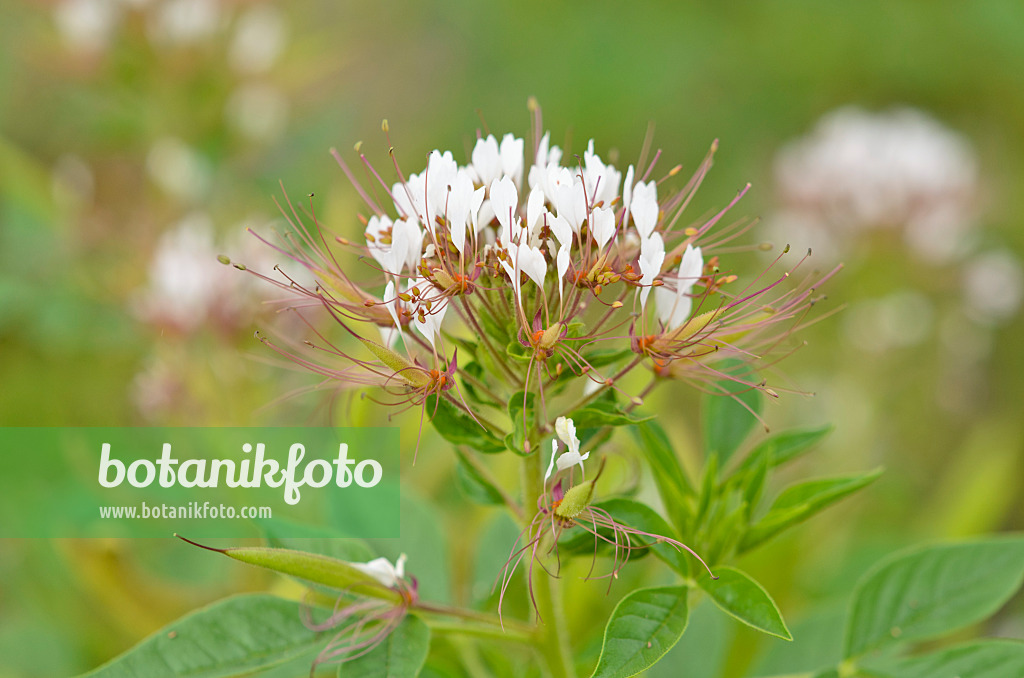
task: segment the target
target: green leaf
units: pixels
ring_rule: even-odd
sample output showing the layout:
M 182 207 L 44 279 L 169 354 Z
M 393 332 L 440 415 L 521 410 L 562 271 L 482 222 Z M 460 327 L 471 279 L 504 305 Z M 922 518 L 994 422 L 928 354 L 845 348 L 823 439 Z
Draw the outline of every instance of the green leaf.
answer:
M 627 526 L 652 534 L 678 540 L 678 536 L 669 524 L 654 510 L 642 503 L 623 498 L 614 498 L 594 504 L 596 507 L 606 511 L 617 521 Z M 681 551 L 666 543 L 657 543 L 655 539 L 641 536 L 630 535 L 631 544 L 651 544 L 650 551 L 683 577 L 690 576 L 691 555 L 685 551 Z M 593 555 L 596 537 L 589 532 L 581 529 L 574 531 L 570 537 L 559 541 L 559 550 L 560 554 L 584 555 Z M 615 548 L 602 540 L 599 544 L 598 555 L 610 554 Z M 630 560 L 645 555 L 645 549 L 631 553 Z M 607 534 L 608 538 L 614 540 L 611 530 L 600 530 Z
M 232 676 L 276 665 L 305 652 L 324 642 L 322 637 L 309 630 L 302 622 L 299 603 L 264 594 L 246 594 L 225 599 L 193 612 L 170 624 L 107 664 L 87 674 L 81 678 L 137 678 L 141 676 L 155 676 L 201 678 Z
M 438 400 L 437 396 L 430 396 L 426 401 L 427 414 L 431 416 L 431 423 L 441 436 L 453 444 L 464 444 L 481 453 L 499 453 L 504 451 L 505 447 L 501 440 L 485 429 L 478 423 L 444 399 Z
M 1011 640 L 982 640 L 948 648 L 922 656 L 890 660 L 878 665 L 872 664 L 870 668 L 872 674 L 887 678 L 1017 678 L 1024 676 L 1024 643 Z
M 743 460 L 732 473 L 732 477 L 738 477 L 753 470 L 761 463 L 762 459 L 767 459 L 769 469 L 786 463 L 800 456 L 819 442 L 834 429 L 830 424 L 820 427 L 785 431 L 768 438 L 759 443 Z
M 763 399 L 760 391 L 729 380 L 723 380 L 716 383 L 714 390 L 702 398 L 701 415 L 705 455 L 718 454 L 720 463 L 723 467 L 751 432 L 757 422 L 763 406 Z M 727 365 L 722 371 L 729 372 L 732 367 Z
M 694 498 L 695 492 L 681 465 L 670 440 L 662 427 L 656 421 L 647 421 L 630 428 L 632 433 L 651 467 L 652 474 L 661 499 L 677 529 L 684 530 L 691 516 L 689 498 Z
M 508 413 L 512 423 L 513 430 L 505 439 L 505 447 L 511 451 L 521 456 L 528 454 L 525 450 L 526 434 L 526 429 L 533 429 L 535 418 L 534 401 L 535 403 L 535 393 L 528 393 L 524 395 L 524 391 L 516 391 L 508 402 Z M 531 446 L 538 441 L 531 441 Z
M 784 530 L 807 519 L 832 504 L 873 482 L 882 474 L 881 468 L 862 474 L 858 474 L 822 479 L 818 479 L 795 484 L 784 490 L 774 502 L 766 515 L 751 527 L 740 543 L 739 552 L 750 550 Z
M 606 627 L 600 658 L 591 678 L 625 678 L 635 675 L 659 661 L 678 641 L 685 629 L 688 621 L 687 587 L 682 586 L 640 589 L 632 592 L 620 601 L 614 610 Z
M 718 580 L 713 580 L 709 577 L 700 577 L 698 584 L 711 598 L 719 608 L 743 623 L 767 634 L 791 641 L 792 637 L 777 606 L 764 588 L 748 575 L 735 568 L 720 566 L 714 568 Z
M 478 392 L 475 386 L 469 380 L 463 379 L 461 385 L 463 391 L 469 399 L 479 404 L 492 404 L 489 398 Z M 460 371 L 473 377 L 479 381 L 486 382 L 485 371 L 479 362 L 471 361 L 459 366 Z
M 481 504 L 488 505 L 502 504 L 504 500 L 500 491 L 478 471 L 476 467 L 467 461 L 465 453 L 456 448 L 456 453 L 458 460 L 456 467 L 456 480 L 461 491 L 471 500 Z
M 742 491 L 742 499 L 745 505 L 744 511 L 746 520 L 748 522 L 759 504 L 761 499 L 768 474 L 769 464 L 769 457 L 762 455 L 759 462 L 749 473 L 743 476 Z
M 569 415 L 578 429 L 593 428 L 608 426 L 622 426 L 649 421 L 654 416 L 639 416 L 622 411 L 615 403 L 608 400 L 596 400 L 585 407 L 575 411 Z
M 366 654 L 351 661 L 340 664 L 338 673 L 339 678 L 350 676 L 361 678 L 415 678 L 421 671 L 428 655 L 430 644 L 430 630 L 427 624 L 414 615 L 407 615 L 402 621 L 382 643 Z
M 845 640 L 845 656 L 851 658 L 893 643 L 935 637 L 975 623 L 994 613 L 1015 593 L 1024 579 L 1024 537 L 1013 536 L 924 547 L 898 554 L 877 566 L 860 581 L 855 589 Z

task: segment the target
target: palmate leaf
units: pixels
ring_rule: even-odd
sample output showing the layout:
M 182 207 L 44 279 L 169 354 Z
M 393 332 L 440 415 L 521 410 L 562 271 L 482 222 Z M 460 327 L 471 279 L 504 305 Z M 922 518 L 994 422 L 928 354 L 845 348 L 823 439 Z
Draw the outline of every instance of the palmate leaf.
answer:
M 687 586 L 674 586 L 640 589 L 632 592 L 623 598 L 615 608 L 606 627 L 601 653 L 592 678 L 627 678 L 635 675 L 659 661 L 678 641 L 685 630 L 688 620 Z
M 684 531 L 691 517 L 691 500 L 697 495 L 680 463 L 672 444 L 663 428 L 655 421 L 646 421 L 630 428 L 631 432 L 637 440 L 640 450 L 650 465 L 653 477 L 660 496 L 670 518 L 677 530 Z
M 80 678 L 137 678 L 144 676 L 211 678 L 234 676 L 273 666 L 308 652 L 325 642 L 324 637 L 309 630 L 302 622 L 299 603 L 264 594 L 246 594 L 225 599 L 195 611 L 162 629 L 107 664 Z
M 869 651 L 897 643 L 935 637 L 975 623 L 992 614 L 1018 590 L 1024 580 L 1024 536 L 1011 536 L 917 548 L 895 556 L 874 568 L 857 584 L 848 622 L 845 644 L 845 657 L 855 658 Z

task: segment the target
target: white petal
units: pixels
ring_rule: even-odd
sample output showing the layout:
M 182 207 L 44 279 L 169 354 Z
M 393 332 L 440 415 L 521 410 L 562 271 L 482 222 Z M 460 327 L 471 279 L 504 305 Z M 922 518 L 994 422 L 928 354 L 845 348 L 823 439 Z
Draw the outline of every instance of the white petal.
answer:
M 392 245 L 388 245 L 381 242 L 382 232 L 393 225 L 390 219 L 386 216 L 375 216 L 369 219 L 367 226 L 364 232 L 366 236 L 372 237 L 373 241 L 367 240 L 367 247 L 370 253 L 377 262 L 388 271 L 391 258 Z
M 518 204 L 518 192 L 512 179 L 507 176 L 490 183 L 490 202 L 499 223 L 509 232 Z
M 489 185 L 500 176 L 501 166 L 498 143 L 493 134 L 485 138 L 478 139 L 471 155 L 473 167 L 482 184 Z
M 700 246 L 695 248 L 688 244 L 683 256 L 679 271 L 679 276 L 681 280 L 681 284 L 685 283 L 687 286 L 686 292 L 696 283 L 703 271 L 704 263 Z
M 562 298 L 563 281 L 570 262 L 570 246 L 567 244 L 559 248 L 556 261 L 557 269 L 559 292 L 559 298 Z
M 517 186 L 521 184 L 524 160 L 523 157 L 524 147 L 524 143 L 523 139 L 514 137 L 512 134 L 506 134 L 503 138 L 500 148 L 500 157 L 501 171 L 504 176 L 513 178 Z
M 583 468 L 583 461 L 589 458 L 589 452 L 580 456 L 579 451 L 567 451 L 560 456 L 556 462 L 556 466 L 559 471 L 569 468 L 574 465 L 579 465 L 582 472 Z
M 556 434 L 561 441 L 565 444 L 570 452 L 576 452 L 578 455 L 580 442 L 576 435 L 576 431 L 574 422 L 571 418 L 559 417 L 556 421 L 555 428 Z
M 655 181 L 646 183 L 638 181 L 634 187 L 630 210 L 637 230 L 643 240 L 647 239 L 654 230 L 657 223 L 659 211 L 657 199 L 657 187 Z
M 642 288 L 640 294 L 642 310 L 644 308 L 651 289 L 650 285 L 660 272 L 666 255 L 662 238 L 660 234 L 654 233 L 641 242 L 641 253 L 639 259 L 639 265 L 642 275 L 640 281 Z
M 547 262 L 541 250 L 537 248 L 527 246 L 520 248 L 519 253 L 520 258 L 519 265 L 519 269 L 526 273 L 539 287 L 543 288 L 547 267 Z
M 527 205 L 527 218 L 526 225 L 532 237 L 533 232 L 542 224 L 542 217 L 546 210 L 544 209 L 545 198 L 543 190 L 538 187 L 534 187 L 530 192 Z
M 391 316 L 400 335 L 401 332 L 401 325 L 397 311 L 398 299 L 396 295 L 396 290 L 394 281 L 389 281 L 384 291 L 383 300 L 385 307 Z
M 703 260 L 701 250 L 688 245 L 683 255 L 678 274 L 675 290 L 660 288 L 656 289 L 656 302 L 659 319 L 670 329 L 681 326 L 689 317 L 692 307 L 692 300 L 688 295 L 703 271 Z
M 622 192 L 622 202 L 625 216 L 624 221 L 628 221 L 629 217 L 633 190 L 634 166 L 630 165 L 627 170 Z
M 395 564 L 395 571 L 398 578 L 404 578 L 405 564 L 407 560 L 407 556 L 405 553 L 401 553 Z
M 373 578 L 384 586 L 393 587 L 397 582 L 397 574 L 396 569 L 385 557 L 380 557 L 365 563 L 348 563 L 351 567 Z
M 591 232 L 598 246 L 600 252 L 613 236 L 616 229 L 614 212 L 611 208 L 603 207 L 601 208 L 595 208 L 592 213 L 592 217 L 593 223 Z
M 572 228 L 567 220 L 561 216 L 548 217 L 548 225 L 560 246 L 567 248 L 571 246 L 573 237 Z
M 555 196 L 554 201 L 558 214 L 567 220 L 573 230 L 578 233 L 583 222 L 587 216 L 587 203 L 583 183 L 577 180 L 573 182 L 560 181 L 554 188 Z M 568 169 L 562 168 L 564 175 L 568 175 Z
M 552 454 L 544 478 L 545 483 L 549 479 L 552 473 L 554 467 L 558 446 L 558 441 L 553 439 L 552 442 Z

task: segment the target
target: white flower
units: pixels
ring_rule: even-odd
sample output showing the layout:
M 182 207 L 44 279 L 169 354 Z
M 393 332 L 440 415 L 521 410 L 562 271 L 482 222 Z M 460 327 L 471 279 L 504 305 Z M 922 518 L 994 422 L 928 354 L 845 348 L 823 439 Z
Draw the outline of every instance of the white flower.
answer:
M 639 265 L 642 275 L 639 283 L 643 286 L 640 293 L 642 310 L 645 307 L 646 301 L 652 288 L 651 285 L 656 277 L 660 272 L 666 255 L 663 240 L 660 234 L 652 233 L 649 238 L 642 240 L 639 261 Z
M 527 244 L 518 244 L 514 242 L 510 242 L 505 245 L 508 252 L 508 259 L 501 262 L 502 266 L 508 275 L 512 283 L 517 302 L 521 306 L 520 272 L 524 272 L 534 282 L 543 289 L 543 285 L 547 267 L 547 262 L 540 248 L 531 247 Z
M 420 299 L 426 299 L 432 302 L 431 309 L 427 310 L 422 302 L 419 306 L 424 309 L 423 321 L 421 322 L 418 313 L 411 325 L 435 348 L 435 340 L 440 334 L 442 322 L 447 310 L 447 300 L 443 298 L 442 291 L 426 278 L 420 278 L 411 282 L 407 290 L 417 287 L 420 291 Z
M 550 165 L 558 165 L 562 157 L 562 150 L 557 146 L 549 146 L 550 133 L 546 132 L 541 139 L 538 145 L 534 166 L 543 169 Z M 534 187 L 534 181 L 530 180 L 530 188 Z M 532 167 L 531 169 L 531 175 L 533 175 Z
M 554 469 L 561 471 L 576 465 L 580 466 L 582 473 L 583 469 L 583 461 L 589 458 L 589 452 L 581 456 L 579 449 L 580 442 L 576 435 L 575 425 L 572 419 L 560 416 L 556 421 L 555 428 L 557 437 L 566 445 L 567 449 L 563 454 L 556 459 L 558 444 L 558 440 L 552 440 L 552 455 L 544 478 L 545 482 L 550 478 Z
M 619 186 L 621 179 L 621 174 L 611 165 L 605 165 L 601 159 L 594 152 L 594 143 L 592 138 L 584 155 L 584 176 L 587 194 L 593 197 L 594 204 L 601 203 L 607 206 L 619 195 Z
M 555 426 L 556 434 L 561 441 L 566 445 L 569 451 L 578 453 L 580 443 L 576 435 L 575 425 L 573 419 L 562 416 L 557 418 Z
M 655 297 L 658 316 L 662 323 L 669 329 L 681 326 L 689 317 L 692 306 L 692 299 L 688 296 L 703 271 L 704 264 L 700 248 L 687 245 L 679 269 L 675 291 L 664 286 L 656 288 Z
M 403 552 L 399 557 L 394 565 L 384 557 L 377 558 L 366 563 L 349 563 L 350 566 L 359 571 L 370 576 L 383 585 L 392 588 L 396 586 L 399 581 L 404 578 L 404 568 L 407 557 Z
M 556 208 L 558 215 L 566 219 L 574 232 L 579 233 L 582 223 L 587 217 L 587 197 L 582 182 L 567 168 L 552 166 L 549 170 L 549 187 L 553 194 L 547 195 Z
M 488 185 L 503 177 L 508 177 L 514 180 L 517 186 L 521 183 L 523 168 L 523 140 L 515 138 L 513 134 L 505 134 L 500 146 L 493 135 L 478 140 L 471 154 L 472 166 L 475 176 L 481 184 Z
M 642 240 L 646 240 L 654 230 L 658 220 L 659 210 L 657 199 L 657 186 L 655 181 L 646 182 L 637 182 L 632 190 L 630 209 L 636 228 Z

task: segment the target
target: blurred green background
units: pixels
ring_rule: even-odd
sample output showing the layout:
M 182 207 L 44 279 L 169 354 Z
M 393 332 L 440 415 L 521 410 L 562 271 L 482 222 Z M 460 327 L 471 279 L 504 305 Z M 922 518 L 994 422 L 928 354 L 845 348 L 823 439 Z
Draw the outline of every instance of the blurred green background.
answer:
M 0 425 L 236 425 L 322 421 L 327 407 L 318 395 L 279 400 L 314 381 L 277 365 L 251 333 L 274 322 L 249 278 L 213 260 L 221 252 L 248 263 L 268 260 L 242 228 L 270 229 L 280 180 L 294 197 L 315 192 L 318 215 L 336 233 L 357 237 L 359 203 L 326 150 L 364 140 L 363 150 L 385 170 L 388 156 L 379 121 L 387 117 L 397 156 L 407 172 L 419 170 L 431 148 L 450 149 L 463 161 L 482 123 L 494 133 L 528 134 L 527 96 L 537 96 L 553 140 L 578 153 L 594 137 L 598 152 L 623 168 L 638 155 L 649 121 L 667 167 L 695 168 L 714 139 L 721 140 L 716 164 L 692 208 L 692 217 L 721 206 L 748 180 L 755 186 L 733 214 L 765 219 L 748 240 L 790 240 L 800 250 L 827 236 L 841 207 L 799 204 L 802 214 L 829 215 L 818 231 L 786 230 L 795 207 L 779 171 L 781 154 L 833 110 L 856 105 L 869 115 L 912 106 L 954 135 L 976 169 L 966 191 L 960 237 L 946 257 L 923 256 L 901 235 L 905 214 L 889 213 L 881 223 L 847 225 L 818 265 L 845 261 L 845 271 L 826 288 L 829 309 L 846 308 L 805 333 L 809 345 L 779 368 L 782 383 L 818 396 L 786 395 L 769 409 L 773 425 L 833 422 L 837 430 L 799 473 L 816 475 L 887 466 L 884 480 L 743 563 L 779 601 L 798 640 L 773 642 L 701 608 L 677 651 L 696 676 L 767 675 L 815 668 L 838 653 L 842 608 L 854 579 L 878 557 L 910 542 L 1024 528 L 1024 366 L 1019 257 L 1024 255 L 1024 4 L 1012 1 L 678 3 L 564 2 L 248 2 L 241 0 L 70 0 L 2 5 L 0 18 Z M 0 541 L 0 678 L 70 675 L 94 667 L 187 610 L 228 593 L 280 585 L 277 581 L 170 542 Z M 492 515 L 450 494 L 453 460 L 428 436 L 416 467 L 407 468 L 408 494 L 432 498 L 414 512 L 440 535 L 480 530 L 501 535 Z M 421 536 L 423 557 L 409 567 L 440 596 L 463 601 L 501 563 L 478 562 L 469 542 L 437 547 Z M 1024 636 L 1024 605 L 1017 599 L 983 632 Z M 671 423 L 681 447 L 692 447 L 697 419 L 690 396 Z M 593 635 L 585 608 L 572 611 L 577 638 Z M 856 173 L 836 160 L 837 183 Z M 416 412 L 397 422 L 415 432 Z M 364 405 L 351 421 L 370 420 Z

